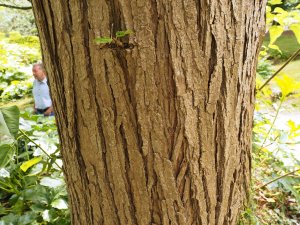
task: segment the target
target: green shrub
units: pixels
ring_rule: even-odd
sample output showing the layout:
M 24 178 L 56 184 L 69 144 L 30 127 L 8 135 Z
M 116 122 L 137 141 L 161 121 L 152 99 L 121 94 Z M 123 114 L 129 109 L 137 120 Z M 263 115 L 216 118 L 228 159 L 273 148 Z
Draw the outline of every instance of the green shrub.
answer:
M 273 70 L 271 62 L 265 59 L 261 59 L 263 60 L 259 60 L 257 67 L 257 72 L 262 78 L 266 79 L 270 77 L 274 72 L 274 70 Z
M 9 224 L 13 225 L 26 224 L 70 225 L 70 218 L 66 188 L 61 168 L 62 162 L 59 151 L 58 133 L 55 124 L 55 120 L 52 116 L 46 118 L 42 116 L 34 115 L 27 111 L 21 114 L 20 123 L 18 122 L 19 116 L 16 107 L 11 107 L 2 111 L 6 112 L 7 116 L 15 121 L 12 125 L 11 120 L 1 120 L 2 124 L 0 132 L 4 125 L 10 129 L 3 130 L 12 141 L 6 152 L 14 153 L 14 157 L 7 158 L 3 157 L 0 158 L 0 165 L 2 165 L 0 172 L 0 224 Z M 1 152 L 6 145 L 5 140 L 0 140 Z M 20 124 L 20 130 L 15 126 Z M 18 133 L 11 134 L 10 130 Z

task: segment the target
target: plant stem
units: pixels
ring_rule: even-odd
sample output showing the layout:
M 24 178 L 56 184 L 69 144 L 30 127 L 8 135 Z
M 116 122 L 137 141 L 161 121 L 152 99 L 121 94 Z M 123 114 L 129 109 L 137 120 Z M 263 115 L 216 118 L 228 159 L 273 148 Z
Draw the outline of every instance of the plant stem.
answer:
M 295 173 L 296 172 L 300 171 L 300 169 L 296 169 L 298 170 L 295 170 L 291 172 L 287 173 L 272 180 L 266 183 L 255 189 L 256 190 L 258 190 L 276 181 L 290 175 Z
M 5 183 L 1 181 L 0 180 L 0 184 L 7 187 L 12 188 L 12 187 L 9 183 Z M 3 188 L 2 186 L 1 188 Z
M 284 63 L 267 81 L 257 90 L 260 91 L 276 76 L 283 68 L 284 68 L 294 59 L 297 57 L 300 52 L 300 48 Z
M 55 159 L 50 155 L 45 151 L 47 150 L 45 150 L 31 138 L 23 131 L 19 129 L 19 130 L 22 134 L 23 135 L 34 144 L 43 151 L 44 154 L 51 159 L 55 160 L 54 161 L 54 165 L 55 163 L 58 167 L 59 168 L 62 170 L 62 168 L 57 164 Z
M 259 150 L 262 150 L 267 139 L 271 131 L 272 130 L 276 120 L 277 120 L 277 119 L 279 112 L 280 109 L 282 105 L 284 99 L 283 97 L 280 101 L 280 103 L 277 110 L 276 109 L 276 114 L 274 120 L 272 122 L 270 129 L 269 129 L 267 134 Z
M 5 188 L 0 186 L 0 190 L 1 189 L 7 192 L 8 193 L 15 193 L 13 191 L 6 189 Z

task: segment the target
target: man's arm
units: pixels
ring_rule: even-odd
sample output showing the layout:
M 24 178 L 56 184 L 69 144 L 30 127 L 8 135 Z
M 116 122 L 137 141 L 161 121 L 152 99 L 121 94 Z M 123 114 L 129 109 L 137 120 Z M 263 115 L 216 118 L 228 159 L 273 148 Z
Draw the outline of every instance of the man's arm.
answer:
M 51 105 L 44 113 L 45 116 L 49 116 L 53 111 L 53 107 Z

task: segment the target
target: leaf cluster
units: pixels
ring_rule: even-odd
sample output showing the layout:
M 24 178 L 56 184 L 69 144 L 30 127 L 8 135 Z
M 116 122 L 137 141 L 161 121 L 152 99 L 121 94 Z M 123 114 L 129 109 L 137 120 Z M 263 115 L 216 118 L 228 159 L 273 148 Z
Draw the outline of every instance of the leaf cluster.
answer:
M 117 31 L 115 35 L 115 39 L 114 37 L 99 37 L 95 38 L 96 43 L 103 44 L 110 44 L 116 41 L 116 39 L 125 37 L 125 36 L 133 34 L 133 31 L 131 30 L 126 30 L 124 31 Z
M 59 151 L 58 135 L 55 124 L 54 118 L 44 118 L 43 116 L 33 115 L 28 111 L 26 111 L 20 115 L 17 107 L 9 107 L 11 108 L 1 109 L 2 115 L 4 111 L 4 120 L 0 120 L 1 124 L 0 131 L 7 136 L 13 138 L 12 144 L 6 148 L 2 147 L 7 143 L 1 139 L 0 144 L 0 154 L 5 154 L 5 149 L 8 153 L 9 157 L 0 157 L 0 163 L 1 167 L 0 172 L 0 223 L 16 225 L 21 224 L 36 224 L 63 225 L 70 224 L 70 219 L 66 188 L 61 170 L 62 162 Z
M 259 92 L 257 92 L 256 99 L 256 111 L 254 115 L 253 140 L 253 164 L 253 184 L 252 203 L 245 210 L 242 215 L 241 224 L 287 224 L 298 224 L 300 219 L 299 214 L 300 206 L 300 175 L 299 171 L 300 159 L 297 151 L 300 144 L 300 126 L 299 121 L 285 118 L 286 112 L 290 112 L 297 111 L 299 108 L 297 101 L 300 91 L 300 83 L 289 75 L 281 72 L 272 82 Z M 258 74 L 266 73 L 273 69 L 271 64 L 266 63 L 260 69 Z M 264 81 L 261 76 L 257 76 L 257 85 L 259 88 Z M 271 184 L 265 186 L 266 182 Z M 291 174 L 290 171 L 297 171 Z

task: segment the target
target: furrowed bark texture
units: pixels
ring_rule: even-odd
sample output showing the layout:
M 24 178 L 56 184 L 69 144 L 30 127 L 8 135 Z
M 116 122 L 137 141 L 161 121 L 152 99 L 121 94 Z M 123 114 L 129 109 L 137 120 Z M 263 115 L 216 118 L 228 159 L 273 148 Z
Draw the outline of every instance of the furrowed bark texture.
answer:
M 251 134 L 255 81 L 255 68 L 262 35 L 264 31 L 264 16 L 265 0 L 248 1 L 216 0 L 72 0 L 66 1 L 32 0 L 41 41 L 44 62 L 49 76 L 57 121 L 61 140 L 65 174 L 70 198 L 73 224 L 136 225 L 156 224 L 207 225 L 236 224 L 239 212 L 246 198 L 250 177 Z M 134 49 L 124 49 L 120 47 L 99 46 L 94 41 L 96 37 L 113 36 L 115 32 L 132 29 L 135 33 L 121 40 L 134 44 Z

